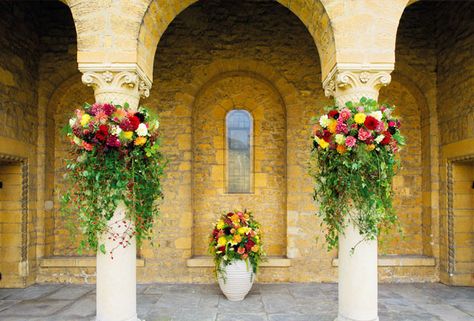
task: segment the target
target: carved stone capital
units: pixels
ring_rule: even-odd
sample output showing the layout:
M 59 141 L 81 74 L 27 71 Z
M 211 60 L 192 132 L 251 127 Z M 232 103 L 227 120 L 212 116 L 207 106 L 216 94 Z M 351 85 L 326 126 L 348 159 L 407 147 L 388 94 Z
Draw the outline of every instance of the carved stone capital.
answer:
M 389 84 L 391 80 L 390 74 L 393 69 L 393 65 L 336 65 L 323 82 L 323 86 L 326 96 L 335 98 L 337 105 L 342 106 L 348 101 L 358 100 L 362 97 L 365 97 L 377 100 L 380 88 Z
M 79 70 L 83 72 L 82 79 L 83 83 L 93 88 L 97 102 L 111 102 L 117 104 L 123 104 L 127 102 L 132 109 L 137 109 L 140 97 L 148 98 L 151 87 L 151 82 L 137 65 L 122 65 L 114 64 L 112 65 L 80 65 Z

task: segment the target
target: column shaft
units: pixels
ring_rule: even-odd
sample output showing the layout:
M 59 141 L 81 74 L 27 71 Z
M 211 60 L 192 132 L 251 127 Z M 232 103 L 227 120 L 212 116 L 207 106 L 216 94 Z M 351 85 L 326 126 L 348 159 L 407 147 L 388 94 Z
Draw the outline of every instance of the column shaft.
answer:
M 339 263 L 338 270 L 339 274 L 338 291 L 338 316 L 335 321 L 378 321 L 378 305 L 377 240 L 366 241 L 360 234 L 356 226 L 350 222 L 343 234 L 339 236 Z M 363 97 L 377 100 L 380 87 L 389 85 L 391 78 L 390 73 L 393 69 L 394 65 L 336 65 L 323 82 L 326 96 L 334 96 L 337 106 L 344 106 L 347 101 L 357 102 Z

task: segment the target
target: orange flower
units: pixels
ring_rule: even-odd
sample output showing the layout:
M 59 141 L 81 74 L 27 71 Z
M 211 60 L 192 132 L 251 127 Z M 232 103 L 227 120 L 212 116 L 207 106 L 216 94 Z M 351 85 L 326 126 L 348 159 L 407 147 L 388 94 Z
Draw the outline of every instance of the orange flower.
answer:
M 338 153 L 341 154 L 345 153 L 346 151 L 346 147 L 343 145 L 338 145 L 337 148 L 336 147 Z
M 145 144 L 147 140 L 147 138 L 143 136 L 139 136 L 141 137 L 136 138 L 134 142 L 134 143 L 136 146 L 140 146 Z
M 328 129 L 330 133 L 334 134 L 336 131 L 337 125 L 337 121 L 333 119 L 331 119 L 330 122 L 329 126 L 328 124 Z
M 259 245 L 254 245 L 251 249 L 252 252 L 258 252 L 259 250 Z
M 234 235 L 233 241 L 235 242 L 233 243 L 239 243 L 243 240 L 242 239 L 241 235 L 237 234 L 238 235 Z

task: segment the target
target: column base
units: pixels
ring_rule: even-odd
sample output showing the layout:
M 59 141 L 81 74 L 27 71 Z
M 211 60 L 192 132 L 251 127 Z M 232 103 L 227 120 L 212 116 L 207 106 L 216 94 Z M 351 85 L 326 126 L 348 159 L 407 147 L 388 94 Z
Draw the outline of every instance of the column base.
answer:
M 367 319 L 362 320 L 360 319 L 354 319 L 345 317 L 341 315 L 337 315 L 339 316 L 333 321 L 379 321 L 379 318 L 377 317 L 374 319 L 369 319 L 371 320 Z

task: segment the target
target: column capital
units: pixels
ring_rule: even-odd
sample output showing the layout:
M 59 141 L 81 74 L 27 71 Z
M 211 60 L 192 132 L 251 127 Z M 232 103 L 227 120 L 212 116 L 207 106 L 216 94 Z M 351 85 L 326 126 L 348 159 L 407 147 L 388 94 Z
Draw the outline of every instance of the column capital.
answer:
M 326 96 L 335 98 L 337 105 L 342 106 L 348 101 L 359 100 L 362 96 L 377 100 L 380 88 L 389 84 L 391 79 L 390 73 L 394 70 L 394 64 L 372 64 L 368 65 L 356 64 L 337 64 L 331 71 L 323 82 L 323 86 Z
M 97 102 L 111 102 L 117 104 L 124 104 L 126 101 L 132 109 L 137 109 L 140 97 L 147 98 L 149 95 L 152 83 L 139 66 L 135 64 L 79 64 L 79 70 L 83 73 L 82 77 L 82 81 L 85 85 L 90 86 L 94 89 L 95 97 Z

